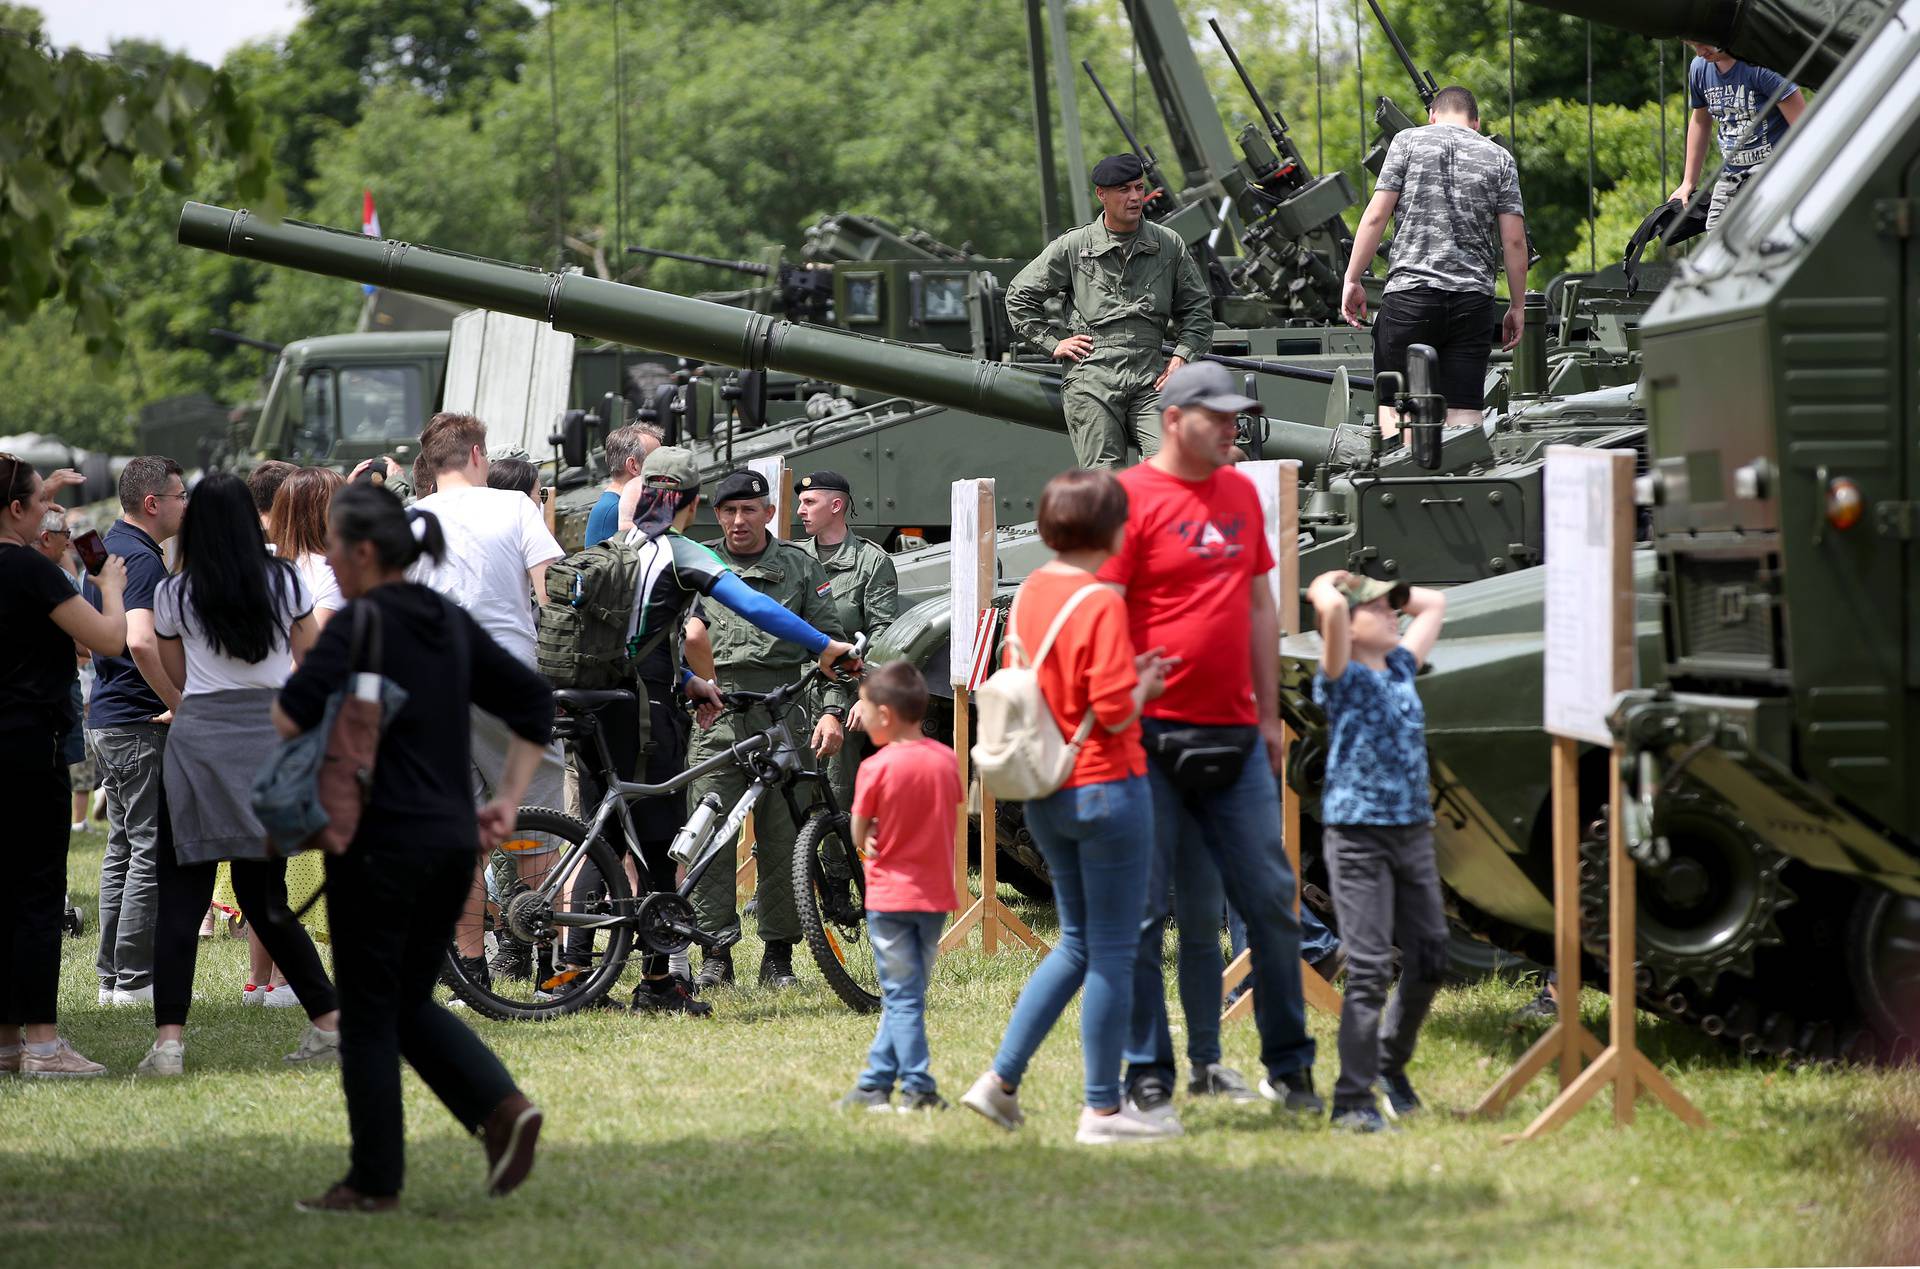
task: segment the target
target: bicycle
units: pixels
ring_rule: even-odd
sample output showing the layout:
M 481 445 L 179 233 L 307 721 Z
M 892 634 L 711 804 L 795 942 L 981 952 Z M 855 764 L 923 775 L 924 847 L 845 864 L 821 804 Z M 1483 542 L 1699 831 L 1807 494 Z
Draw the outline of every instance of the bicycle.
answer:
M 879 984 L 870 956 L 854 954 L 866 937 L 864 864 L 850 842 L 850 818 L 836 803 L 826 774 L 806 766 L 805 736 L 796 735 L 790 718 L 800 694 L 824 673 L 816 666 L 796 681 L 767 693 L 723 693 L 725 708 L 739 712 L 764 704 L 773 725 L 659 785 L 618 780 L 595 714 L 610 706 L 634 707 L 637 697 L 627 690 L 556 690 L 556 737 L 566 740 L 607 791 L 588 823 L 553 808 L 521 807 L 514 831 L 483 863 L 486 895 L 481 924 L 482 956 L 490 959 L 505 945 L 528 959 L 526 978 L 491 973 L 481 982 L 463 968 L 457 933 L 442 976 L 456 996 L 478 1012 L 500 1020 L 546 1021 L 594 1006 L 619 982 L 636 941 L 648 952 L 671 956 L 696 945 L 711 952 L 731 941 L 699 930 L 690 898 L 702 875 L 719 860 L 732 861 L 740 828 L 759 799 L 777 789 L 787 800 L 799 829 L 794 852 L 795 897 L 808 948 L 834 994 L 858 1013 L 879 1009 Z M 671 794 L 730 764 L 748 770 L 753 781 L 723 819 L 717 794 L 694 806 L 674 843 L 674 855 L 687 867 L 676 889 L 634 895 L 642 857 L 628 805 L 640 799 Z M 814 795 L 804 816 L 793 790 L 811 785 Z M 617 825 L 624 852 L 610 844 L 609 834 Z M 853 655 L 865 652 L 862 636 Z

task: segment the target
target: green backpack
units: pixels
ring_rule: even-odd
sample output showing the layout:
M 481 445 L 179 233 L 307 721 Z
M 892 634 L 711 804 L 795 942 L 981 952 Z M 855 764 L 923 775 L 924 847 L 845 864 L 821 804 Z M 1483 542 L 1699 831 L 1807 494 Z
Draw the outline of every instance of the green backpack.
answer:
M 612 538 L 552 563 L 546 573 L 547 603 L 539 607 L 536 636 L 538 669 L 559 689 L 601 690 L 631 685 L 637 665 L 659 642 L 660 635 L 637 647 L 627 638 L 641 571 L 636 553 L 623 542 Z

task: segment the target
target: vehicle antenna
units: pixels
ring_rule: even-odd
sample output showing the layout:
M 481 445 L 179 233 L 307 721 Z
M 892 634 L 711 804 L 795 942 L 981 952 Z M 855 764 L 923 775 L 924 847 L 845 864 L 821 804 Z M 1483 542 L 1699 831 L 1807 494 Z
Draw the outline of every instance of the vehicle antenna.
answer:
M 1587 210 L 1589 237 L 1590 272 L 1597 272 L 1597 258 L 1595 200 L 1595 152 L 1594 127 L 1593 48 L 1592 19 L 1586 19 L 1586 94 L 1587 116 Z
M 1367 134 L 1364 80 L 1363 30 L 1360 19 L 1359 0 L 1353 0 L 1352 13 L 1353 21 L 1356 81 L 1357 129 L 1356 143 L 1360 155 L 1361 203 L 1365 203 L 1370 197 L 1368 186 L 1368 174 L 1365 164 Z
M 557 61 L 554 26 L 558 0 L 550 0 L 546 17 L 550 92 L 550 138 L 554 159 L 554 187 L 553 191 L 555 248 L 555 268 L 562 268 L 565 263 L 565 183 L 564 158 L 560 140 L 557 82 Z
M 1315 93 L 1316 171 L 1325 172 L 1323 124 L 1323 84 L 1321 0 L 1314 0 L 1314 51 L 1316 78 Z

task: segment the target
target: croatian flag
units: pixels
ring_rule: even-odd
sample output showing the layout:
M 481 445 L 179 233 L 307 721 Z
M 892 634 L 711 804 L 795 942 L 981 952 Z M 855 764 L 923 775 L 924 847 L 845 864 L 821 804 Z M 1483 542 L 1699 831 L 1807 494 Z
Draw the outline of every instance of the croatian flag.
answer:
M 363 212 L 362 223 L 364 235 L 375 238 L 381 237 L 380 223 L 373 196 L 370 189 L 363 189 Z M 363 292 L 370 295 L 377 289 L 373 286 L 363 284 Z

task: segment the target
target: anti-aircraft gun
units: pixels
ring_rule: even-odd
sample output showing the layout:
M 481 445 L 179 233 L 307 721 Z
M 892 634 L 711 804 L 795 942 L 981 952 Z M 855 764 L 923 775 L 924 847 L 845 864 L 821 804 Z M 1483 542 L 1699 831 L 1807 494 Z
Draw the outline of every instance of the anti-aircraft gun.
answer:
M 1605 959 L 1605 817 L 1621 814 L 1640 864 L 1637 975 L 1644 1004 L 1748 1051 L 1820 1059 L 1906 1045 L 1919 1033 L 1913 947 L 1920 925 L 1920 803 L 1909 777 L 1920 736 L 1920 591 L 1915 590 L 1914 350 L 1894 332 L 1916 286 L 1907 210 L 1920 160 L 1920 0 L 1704 4 L 1531 2 L 1664 37 L 1679 35 L 1748 53 L 1801 82 L 1826 86 L 1770 167 L 1672 279 L 1640 324 L 1650 447 L 1639 490 L 1653 541 L 1635 556 L 1639 689 L 1621 698 L 1613 721 L 1629 783 L 1629 805 L 1605 807 L 1605 754 L 1582 755 L 1580 823 L 1596 826 L 1581 871 L 1586 948 Z M 1455 588 L 1446 631 L 1423 677 L 1440 859 L 1458 916 L 1503 947 L 1543 956 L 1551 923 L 1546 741 L 1539 731 L 1541 574 L 1532 569 Z M 1319 646 L 1308 636 L 1287 640 L 1283 670 L 1296 724 L 1311 732 L 1318 721 L 1301 703 Z M 1319 781 L 1306 760 L 1294 770 L 1309 796 Z

